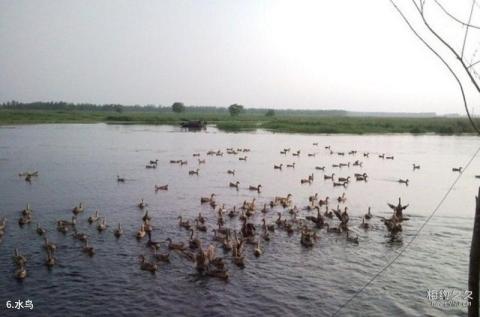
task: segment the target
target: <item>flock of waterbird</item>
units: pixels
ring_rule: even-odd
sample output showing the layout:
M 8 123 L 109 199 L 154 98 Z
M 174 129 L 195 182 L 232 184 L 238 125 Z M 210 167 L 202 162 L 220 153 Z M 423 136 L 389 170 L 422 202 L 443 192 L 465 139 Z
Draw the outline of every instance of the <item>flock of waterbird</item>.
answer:
M 283 231 L 290 237 L 298 233 L 301 247 L 310 248 L 314 247 L 322 232 L 343 237 L 348 243 L 359 244 L 358 237 L 351 228 L 348 209 L 345 205 L 347 198 L 345 191 L 341 196 L 330 199 L 330 197 L 319 197 L 318 193 L 310 196 L 304 207 L 299 208 L 294 202 L 292 194 L 273 197 L 262 203 L 257 202 L 255 197 L 229 209 L 224 204 L 217 201 L 215 193 L 199 198 L 199 204 L 211 206 L 210 223 L 200 211 L 195 219 L 184 219 L 180 214 L 177 219 L 179 229 L 189 232 L 189 240 L 174 242 L 170 237 L 160 241 L 155 241 L 152 236 L 153 220 L 147 209 L 147 203 L 141 198 L 136 207 L 143 212 L 137 233 L 130 235 L 140 242 L 145 241 L 145 253 L 138 256 L 140 269 L 154 273 L 160 264 L 170 263 L 170 253 L 175 252 L 188 261 L 192 262 L 197 273 L 228 280 L 227 259 L 242 269 L 246 265 L 245 256 L 246 252 L 252 252 L 255 257 L 261 256 L 264 251 L 263 245 L 275 237 L 281 237 L 274 232 Z M 81 203 L 71 210 L 73 215 L 70 220 L 61 219 L 56 222 L 56 229 L 63 234 L 68 235 L 83 243 L 82 252 L 89 256 L 95 256 L 95 247 L 89 244 L 89 235 L 77 231 L 77 220 L 85 211 L 85 204 Z M 387 204 L 394 211 L 389 218 L 377 216 L 384 224 L 390 235 L 394 238 L 402 229 L 402 222 L 409 219 L 402 214 L 409 205 L 402 205 L 400 197 L 397 204 Z M 57 262 L 55 257 L 56 245 L 48 239 L 46 230 L 36 223 L 36 233 L 44 239 L 45 265 L 49 268 L 53 268 Z M 13 258 L 16 268 L 14 275 L 21 280 L 27 277 L 27 257 L 21 254 L 16 247 Z M 336 177 L 335 173 L 327 174 L 325 166 L 315 166 L 314 170 L 323 172 L 323 181 L 331 181 L 334 186 L 348 187 L 352 177 Z M 106 217 L 97 210 L 86 219 L 89 225 L 95 225 L 99 234 L 108 230 Z M 32 224 L 34 212 L 28 203 L 26 208 L 21 211 L 18 223 L 21 228 Z M 248 161 L 248 148 L 226 148 L 226 155 L 236 155 L 240 161 Z M 362 168 L 363 162 L 356 158 L 353 162 L 338 162 L 330 167 L 340 169 L 355 166 Z M 369 222 L 373 217 L 370 206 L 358 226 L 365 231 L 372 227 Z M 358 151 L 340 152 L 333 151 L 330 146 L 324 146 L 325 151 L 331 155 L 355 157 Z M 111 231 L 117 240 L 125 235 L 122 226 L 119 224 Z M 287 148 L 280 151 L 283 156 L 291 155 L 299 157 L 302 151 Z M 366 172 L 352 174 L 356 182 L 367 182 L 368 176 Z M 18 174 L 28 182 L 38 176 L 38 172 L 26 172 Z M 280 170 L 286 168 L 295 169 L 295 163 L 285 164 L 273 164 L 273 169 Z M 4 216 L 0 222 L 0 241 L 4 235 L 8 219 Z M 311 184 L 314 180 L 313 173 L 299 180 L 300 184 Z M 208 161 L 198 153 L 193 153 L 199 167 Z M 205 156 L 224 156 L 223 150 L 207 151 Z M 240 181 L 231 180 L 226 186 L 233 189 L 239 190 Z M 260 193 L 262 189 L 262 184 L 247 186 L 250 191 Z M 156 169 L 159 159 L 148 161 L 146 169 Z M 168 191 L 168 184 L 154 186 L 154 191 Z M 187 160 L 169 160 L 171 164 L 188 165 Z M 394 156 L 377 154 L 378 159 L 394 160 Z M 199 175 L 200 167 L 188 171 L 188 175 Z M 225 172 L 232 177 L 238 175 L 234 168 Z M 409 179 L 398 179 L 398 182 L 408 186 Z M 117 175 L 117 182 L 124 183 L 127 179 Z M 218 256 L 217 247 L 223 249 L 223 256 Z M 362 157 L 367 160 L 371 154 L 364 152 Z M 421 165 L 413 164 L 413 170 L 419 170 Z M 462 172 L 462 167 L 451 169 L 456 172 Z M 276 219 L 265 217 L 272 212 Z M 307 153 L 308 157 L 315 157 L 317 153 Z M 205 240 L 209 246 L 204 246 Z

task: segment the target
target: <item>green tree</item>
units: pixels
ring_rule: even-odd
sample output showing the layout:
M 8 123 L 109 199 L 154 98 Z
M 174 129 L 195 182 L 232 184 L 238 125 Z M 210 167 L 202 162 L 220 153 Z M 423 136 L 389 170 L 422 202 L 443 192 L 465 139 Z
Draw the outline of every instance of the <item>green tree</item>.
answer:
M 244 107 L 241 105 L 235 104 L 231 104 L 228 109 L 230 113 L 231 116 L 236 116 L 243 112 L 244 111 Z
M 172 111 L 177 113 L 181 113 L 185 111 L 185 105 L 181 102 L 176 102 L 174 103 L 173 103 L 172 107 Z
M 275 115 L 275 111 L 273 109 L 269 109 L 265 114 L 265 116 L 271 117 Z

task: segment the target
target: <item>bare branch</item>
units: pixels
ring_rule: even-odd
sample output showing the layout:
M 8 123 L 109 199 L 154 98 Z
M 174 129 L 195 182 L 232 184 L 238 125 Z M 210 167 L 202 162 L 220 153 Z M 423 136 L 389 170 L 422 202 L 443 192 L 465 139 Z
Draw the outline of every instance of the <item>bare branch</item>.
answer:
M 438 0 L 434 0 L 434 1 L 440 8 L 445 14 L 458 23 L 463 24 L 461 25 L 466 26 L 477 29 L 480 29 L 480 26 L 473 25 L 469 23 L 464 22 L 454 16 L 447 10 L 443 6 Z
M 477 61 L 469 65 L 467 68 L 470 68 L 478 64 L 479 62 L 480 64 L 480 60 L 478 61 Z
M 476 1 L 477 0 L 473 0 L 469 18 L 465 33 L 463 44 L 462 46 L 461 57 L 463 59 L 465 45 L 467 38 L 468 32 L 470 25 L 474 8 Z

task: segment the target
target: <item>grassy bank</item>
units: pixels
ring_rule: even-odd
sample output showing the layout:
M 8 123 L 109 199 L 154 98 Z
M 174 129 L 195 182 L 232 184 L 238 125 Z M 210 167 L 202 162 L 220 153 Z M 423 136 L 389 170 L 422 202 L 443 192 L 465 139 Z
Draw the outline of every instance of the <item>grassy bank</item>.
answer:
M 179 114 L 168 112 L 159 113 L 151 112 L 125 112 L 121 113 L 104 111 L 71 111 L 39 110 L 9 110 L 1 109 L 0 114 L 0 124 L 4 125 L 11 124 L 58 123 L 94 123 L 98 122 L 115 123 L 148 124 L 178 124 L 183 120 L 204 120 L 211 124 L 215 124 L 220 129 L 226 131 L 248 131 L 258 129 L 264 129 L 275 132 L 298 133 L 349 133 L 353 134 L 386 133 L 408 133 L 419 134 L 424 133 L 453 134 L 474 133 L 473 129 L 466 118 L 445 118 L 441 117 L 423 118 L 395 118 L 359 117 L 291 116 L 287 115 L 268 117 L 263 115 L 243 114 L 232 118 L 228 113 L 204 112 L 187 112 Z

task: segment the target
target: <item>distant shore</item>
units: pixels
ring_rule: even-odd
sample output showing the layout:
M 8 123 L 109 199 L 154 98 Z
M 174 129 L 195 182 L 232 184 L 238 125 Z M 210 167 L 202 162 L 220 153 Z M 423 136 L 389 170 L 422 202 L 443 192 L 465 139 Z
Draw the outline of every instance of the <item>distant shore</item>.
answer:
M 400 133 L 420 134 L 431 133 L 449 135 L 475 133 L 467 118 L 427 117 L 417 118 L 395 117 L 365 117 L 331 116 L 279 115 L 267 116 L 259 114 L 244 113 L 233 117 L 227 113 L 209 112 L 185 112 L 181 113 L 167 112 L 147 112 L 125 111 L 120 113 L 113 111 L 46 110 L 22 110 L 0 109 L 0 125 L 55 123 L 97 123 L 102 122 L 107 123 L 130 124 L 177 125 L 186 120 L 203 120 L 223 131 L 252 131 L 258 129 L 262 129 L 274 132 L 292 133 L 367 134 Z

